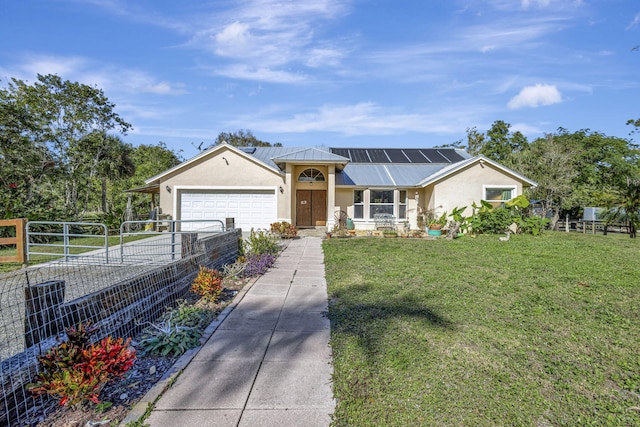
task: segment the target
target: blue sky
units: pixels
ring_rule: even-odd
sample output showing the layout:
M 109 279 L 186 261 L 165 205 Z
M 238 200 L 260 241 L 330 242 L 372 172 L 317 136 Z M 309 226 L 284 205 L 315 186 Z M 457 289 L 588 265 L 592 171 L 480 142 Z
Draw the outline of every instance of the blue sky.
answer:
M 37 74 L 57 74 L 64 79 L 98 86 L 117 107 L 117 112 L 135 128 L 124 139 L 131 144 L 164 142 L 187 158 L 197 154 L 196 146 L 203 141 L 208 145 L 223 131 L 251 130 L 258 139 L 290 146 L 377 147 L 430 147 L 464 139 L 467 127 L 486 132 L 495 120 L 504 120 L 532 140 L 563 126 L 571 132 L 586 128 L 622 138 L 630 137 L 626 120 L 640 118 L 640 51 L 631 50 L 640 44 L 640 3 L 636 0 L 219 0 L 45 0 L 3 0 L 0 33 L 0 85 L 13 77 L 33 82 Z

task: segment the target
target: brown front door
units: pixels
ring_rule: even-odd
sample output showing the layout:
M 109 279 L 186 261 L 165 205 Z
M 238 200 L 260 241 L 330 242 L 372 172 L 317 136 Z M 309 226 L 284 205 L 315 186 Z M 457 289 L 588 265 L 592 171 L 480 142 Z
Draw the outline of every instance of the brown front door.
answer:
M 312 227 L 318 225 L 326 225 L 326 190 L 296 190 L 296 225 L 299 227 Z

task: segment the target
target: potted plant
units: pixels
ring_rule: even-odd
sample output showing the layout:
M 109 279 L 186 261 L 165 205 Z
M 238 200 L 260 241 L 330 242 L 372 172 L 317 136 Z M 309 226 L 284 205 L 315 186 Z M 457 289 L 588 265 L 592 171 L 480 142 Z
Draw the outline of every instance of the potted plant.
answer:
M 428 234 L 434 236 L 438 236 L 442 234 L 442 229 L 447 223 L 447 213 L 443 212 L 442 216 L 436 217 L 434 216 L 432 220 L 429 223 L 428 229 Z
M 383 232 L 383 236 L 386 238 L 396 238 L 398 235 L 397 231 L 393 230 L 384 230 Z

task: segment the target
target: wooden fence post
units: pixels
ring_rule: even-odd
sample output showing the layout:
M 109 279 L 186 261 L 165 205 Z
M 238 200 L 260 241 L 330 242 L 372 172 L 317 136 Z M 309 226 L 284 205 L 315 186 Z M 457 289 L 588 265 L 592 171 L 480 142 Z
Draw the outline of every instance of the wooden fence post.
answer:
M 5 263 L 14 262 L 22 264 L 26 263 L 26 248 L 25 233 L 26 219 L 20 218 L 21 219 L 0 220 L 0 227 L 5 226 L 14 226 L 16 230 L 15 237 L 0 238 L 0 245 L 15 245 L 17 254 L 14 256 L 8 256 L 0 257 L 0 263 Z

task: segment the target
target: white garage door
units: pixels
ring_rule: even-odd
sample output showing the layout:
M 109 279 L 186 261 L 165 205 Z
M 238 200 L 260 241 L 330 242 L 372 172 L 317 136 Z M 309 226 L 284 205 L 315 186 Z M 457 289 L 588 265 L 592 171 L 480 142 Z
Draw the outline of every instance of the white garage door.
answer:
M 276 221 L 277 216 L 275 191 L 271 190 L 223 191 L 199 191 L 182 190 L 180 198 L 180 219 L 185 220 L 216 219 L 225 222 L 225 218 L 234 218 L 236 227 L 248 231 L 252 228 L 259 228 L 268 229 L 271 223 Z M 202 227 L 205 223 L 183 223 L 182 230 L 191 230 Z

